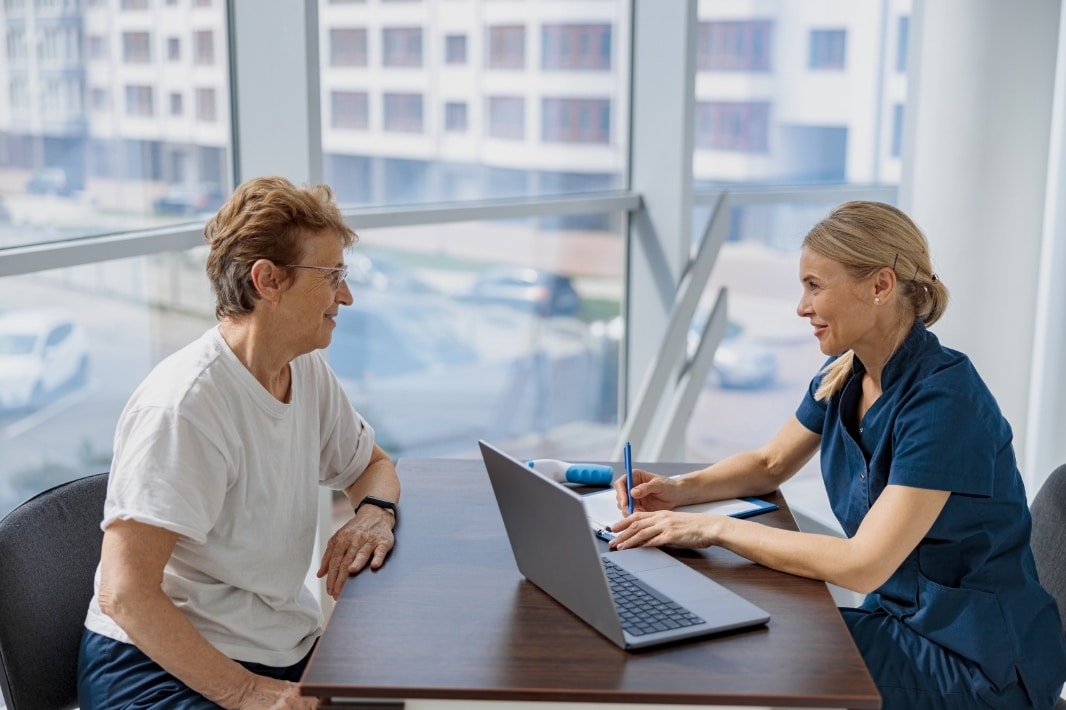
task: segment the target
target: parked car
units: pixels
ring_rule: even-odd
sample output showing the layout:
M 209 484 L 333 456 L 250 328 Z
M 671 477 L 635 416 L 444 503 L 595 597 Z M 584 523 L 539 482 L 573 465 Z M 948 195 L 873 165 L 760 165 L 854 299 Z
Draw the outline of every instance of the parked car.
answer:
M 10 310 L 0 313 L 0 410 L 33 409 L 50 400 L 57 393 L 83 384 L 88 380 L 89 360 L 87 339 L 84 330 L 70 315 L 55 309 Z
M 191 216 L 216 212 L 223 204 L 225 196 L 220 185 L 213 183 L 201 183 L 198 184 L 172 185 L 164 195 L 153 201 L 153 208 L 155 213 L 163 215 Z
M 778 367 L 776 355 L 770 347 L 745 336 L 742 325 L 729 321 L 715 354 L 708 382 L 723 388 L 732 389 L 761 389 L 769 386 L 775 381 Z M 688 356 L 693 357 L 699 344 L 700 334 L 694 327 L 688 334 Z
M 26 191 L 32 194 L 68 196 L 74 193 L 73 188 L 64 169 L 55 167 L 45 167 L 37 170 L 26 184 Z
M 477 277 L 467 293 L 460 295 L 464 300 L 481 304 L 500 304 L 535 313 L 541 316 L 573 316 L 578 314 L 582 306 L 581 298 L 569 277 L 548 270 L 517 266 L 508 266 L 490 269 Z
M 769 387 L 776 380 L 778 367 L 776 355 L 772 348 L 751 338 L 744 333 L 743 326 L 735 322 L 729 322 L 714 356 L 707 384 L 729 389 L 758 389 Z M 616 353 L 624 328 L 622 317 L 617 317 L 602 325 L 593 327 L 594 333 L 609 342 L 612 353 Z M 694 326 L 687 332 L 687 356 L 691 358 L 699 345 L 700 333 Z

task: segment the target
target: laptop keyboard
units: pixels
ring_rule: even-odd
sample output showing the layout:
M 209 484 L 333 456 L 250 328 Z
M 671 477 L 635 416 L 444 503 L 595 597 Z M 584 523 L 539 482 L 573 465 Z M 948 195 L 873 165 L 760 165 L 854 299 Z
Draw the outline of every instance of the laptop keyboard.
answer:
M 636 636 L 706 623 L 705 620 L 694 614 L 675 602 L 663 597 L 649 588 L 634 576 L 605 557 L 602 559 L 616 607 L 624 630 Z

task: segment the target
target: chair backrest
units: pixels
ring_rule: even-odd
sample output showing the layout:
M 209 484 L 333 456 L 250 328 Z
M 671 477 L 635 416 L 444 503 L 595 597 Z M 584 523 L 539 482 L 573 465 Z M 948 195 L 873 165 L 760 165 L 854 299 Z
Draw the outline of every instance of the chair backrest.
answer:
M 1032 526 L 1031 545 L 1041 583 L 1056 599 L 1061 617 L 1066 624 L 1066 464 L 1055 469 L 1041 487 L 1031 504 Z
M 64 710 L 77 707 L 77 661 L 84 620 L 93 591 L 93 579 L 100 555 L 103 534 L 100 528 L 108 476 L 106 472 L 62 484 L 31 498 L 0 520 L 0 646 L 0 688 L 9 710 Z

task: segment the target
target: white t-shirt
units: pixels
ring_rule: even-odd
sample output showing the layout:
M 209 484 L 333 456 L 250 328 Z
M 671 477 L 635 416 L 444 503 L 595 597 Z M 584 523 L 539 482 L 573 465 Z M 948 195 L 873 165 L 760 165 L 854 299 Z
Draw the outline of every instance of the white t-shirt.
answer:
M 320 607 L 304 582 L 312 557 L 318 517 L 318 485 L 340 490 L 355 482 L 368 464 L 374 444 L 374 431 L 352 407 L 320 352 L 300 356 L 291 363 L 291 400 L 286 405 L 270 395 L 229 349 L 217 327 L 157 365 L 131 396 L 118 422 L 102 528 L 117 520 L 133 520 L 179 533 L 178 543 L 164 571 L 163 589 L 196 628 L 222 653 L 236 660 L 283 666 L 293 665 L 307 653 L 323 627 Z M 99 567 L 94 595 L 86 618 L 87 629 L 129 644 L 128 635 L 98 607 Z

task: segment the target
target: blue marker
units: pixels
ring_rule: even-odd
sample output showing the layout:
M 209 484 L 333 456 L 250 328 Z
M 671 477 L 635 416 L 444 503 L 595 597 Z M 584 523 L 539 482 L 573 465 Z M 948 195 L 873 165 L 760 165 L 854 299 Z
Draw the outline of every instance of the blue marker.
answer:
M 628 505 L 628 511 L 630 515 L 634 512 L 634 501 L 632 496 L 633 476 L 631 446 L 630 442 L 626 442 L 623 453 L 625 473 L 626 477 L 626 485 Z

